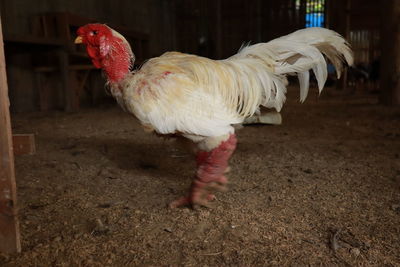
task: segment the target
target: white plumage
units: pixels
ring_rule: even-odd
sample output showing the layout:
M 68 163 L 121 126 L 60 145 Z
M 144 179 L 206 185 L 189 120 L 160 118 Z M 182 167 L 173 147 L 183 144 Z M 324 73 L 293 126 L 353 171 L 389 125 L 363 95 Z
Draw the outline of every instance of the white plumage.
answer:
M 327 67 L 324 55 L 333 63 L 339 76 L 342 69 L 343 61 L 350 65 L 353 63 L 351 51 L 345 40 L 335 32 L 322 28 L 307 28 L 268 42 L 244 47 L 235 55 L 225 60 L 213 60 L 198 56 L 173 52 L 166 53 L 145 63 L 139 71 L 126 76 L 125 80 L 115 86 L 124 88 L 122 99 L 126 108 L 135 114 L 141 122 L 161 134 L 181 133 L 182 134 L 207 137 L 224 135 L 233 132 L 232 124 L 241 123 L 245 118 L 254 114 L 260 105 L 280 111 L 285 100 L 287 80 L 287 75 L 297 75 L 300 83 L 300 100 L 305 101 L 308 92 L 309 82 L 309 70 L 313 70 L 321 92 L 327 77 Z

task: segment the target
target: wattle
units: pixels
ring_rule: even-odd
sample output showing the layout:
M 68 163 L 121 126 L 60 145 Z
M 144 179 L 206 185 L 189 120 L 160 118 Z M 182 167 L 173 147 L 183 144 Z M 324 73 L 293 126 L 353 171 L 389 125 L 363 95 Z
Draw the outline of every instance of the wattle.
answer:
M 126 45 L 120 40 L 116 40 L 114 39 L 112 44 L 108 44 L 114 48 L 103 55 L 102 55 L 101 51 L 101 47 L 87 45 L 87 52 L 91 59 L 93 64 L 96 68 L 102 68 L 106 74 L 109 81 L 115 83 L 120 81 L 130 72 L 131 60 L 132 55 L 129 52 Z

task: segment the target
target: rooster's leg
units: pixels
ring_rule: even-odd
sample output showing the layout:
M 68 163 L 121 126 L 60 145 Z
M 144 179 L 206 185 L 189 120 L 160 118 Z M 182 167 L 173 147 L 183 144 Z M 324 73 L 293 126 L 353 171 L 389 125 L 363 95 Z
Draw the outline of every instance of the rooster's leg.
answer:
M 225 191 L 226 189 L 227 179 L 224 174 L 229 169 L 228 165 L 228 161 L 236 147 L 237 140 L 234 134 L 230 134 L 226 140 L 221 142 L 215 147 L 209 151 L 203 150 L 198 151 L 196 156 L 197 164 L 197 171 L 195 180 L 193 182 L 188 196 L 177 200 L 171 203 L 169 206 L 173 208 L 186 205 L 198 206 L 208 206 L 210 200 L 214 199 L 213 191 Z

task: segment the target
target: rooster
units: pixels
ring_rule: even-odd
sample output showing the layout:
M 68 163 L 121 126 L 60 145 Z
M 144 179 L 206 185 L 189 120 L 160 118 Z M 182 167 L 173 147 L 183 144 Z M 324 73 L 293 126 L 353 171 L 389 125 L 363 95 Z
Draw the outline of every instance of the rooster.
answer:
M 208 206 L 216 191 L 225 191 L 227 183 L 228 162 L 236 147 L 237 142 L 233 125 L 242 123 L 245 119 L 258 111 L 260 106 L 281 110 L 285 97 L 288 75 L 297 75 L 299 80 L 301 103 L 305 100 L 308 93 L 310 69 L 314 72 L 320 93 L 327 78 L 327 65 L 325 56 L 335 67 L 338 78 L 346 63 L 351 66 L 353 62 L 352 52 L 347 42 L 336 32 L 322 28 L 311 28 L 303 29 L 265 43 L 261 43 L 242 47 L 237 54 L 223 60 L 215 60 L 190 54 L 175 52 L 168 52 L 158 57 L 150 59 L 138 69 L 131 71 L 135 57 L 127 40 L 120 34 L 104 24 L 89 24 L 78 28 L 75 44 L 83 43 L 95 67 L 104 70 L 111 93 L 124 110 L 134 114 L 140 121 L 144 128 L 162 135 L 177 135 L 182 136 L 194 142 L 197 148 L 196 156 L 197 170 L 188 195 L 173 201 L 169 207 L 177 207 L 186 205 L 197 206 Z

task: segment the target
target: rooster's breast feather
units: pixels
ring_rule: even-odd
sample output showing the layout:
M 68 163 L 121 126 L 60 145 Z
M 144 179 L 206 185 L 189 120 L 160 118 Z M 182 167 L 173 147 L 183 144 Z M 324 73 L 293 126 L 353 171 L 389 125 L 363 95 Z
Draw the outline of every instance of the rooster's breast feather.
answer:
M 143 124 L 152 126 L 158 133 L 167 134 L 178 132 L 203 136 L 219 136 L 233 131 L 231 124 L 236 124 L 242 122 L 242 118 L 238 115 L 236 105 L 229 105 L 220 90 L 219 82 L 212 81 L 208 74 L 201 74 L 206 70 L 211 68 L 218 72 L 218 64 L 214 60 L 174 52 L 165 54 L 160 57 L 151 59 L 138 71 L 124 80 L 121 85 L 124 90 L 124 100 L 126 108 L 136 115 Z M 224 77 L 216 73 L 215 79 L 220 80 Z

